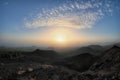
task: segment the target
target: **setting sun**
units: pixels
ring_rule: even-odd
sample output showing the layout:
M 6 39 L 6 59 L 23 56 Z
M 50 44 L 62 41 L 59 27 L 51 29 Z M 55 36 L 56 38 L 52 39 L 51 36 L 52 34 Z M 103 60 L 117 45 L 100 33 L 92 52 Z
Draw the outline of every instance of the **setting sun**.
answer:
M 53 29 L 43 32 L 45 34 L 41 36 L 44 36 L 38 40 L 41 41 L 39 42 L 46 43 L 53 46 L 58 48 L 59 47 L 65 47 L 66 46 L 67 47 L 71 45 L 75 45 L 77 43 L 82 42 L 83 44 L 83 39 L 85 38 L 79 38 L 83 36 L 81 34 L 80 36 L 76 34 L 78 33 L 73 30 L 65 28 L 54 28 L 54 31 Z
M 62 43 L 66 41 L 66 38 L 64 36 L 60 35 L 55 38 L 56 42 L 61 43 Z

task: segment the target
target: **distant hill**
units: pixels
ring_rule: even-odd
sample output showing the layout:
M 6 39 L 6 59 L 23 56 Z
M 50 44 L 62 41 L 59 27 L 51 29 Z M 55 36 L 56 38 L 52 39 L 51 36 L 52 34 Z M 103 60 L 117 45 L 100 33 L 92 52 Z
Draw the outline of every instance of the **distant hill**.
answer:
M 88 46 L 87 46 L 75 49 L 71 51 L 71 50 L 65 53 L 66 57 L 67 55 L 68 57 L 77 55 L 85 53 L 89 53 L 96 56 L 102 55 L 100 54 L 106 49 L 99 45 L 90 45 Z
M 34 62 L 47 63 L 51 63 L 55 61 L 61 59 L 59 58 L 63 57 L 56 52 L 52 50 L 43 50 L 37 49 L 31 52 L 23 52 L 15 51 L 11 52 L 11 51 L 2 52 L 0 55 L 0 63 L 1 61 L 4 62 Z
M 44 50 L 36 49 L 35 51 L 31 52 L 31 54 L 40 55 L 38 56 L 46 57 L 55 58 L 61 55 L 58 54 L 58 53 L 52 50 Z
M 24 58 L 30 60 L 31 61 L 43 63 L 51 63 L 61 58 L 63 56 L 60 55 L 56 52 L 52 50 L 43 50 L 37 49 L 32 52 L 30 52 L 26 53 Z
M 82 72 L 88 69 L 89 69 L 89 68 L 96 60 L 97 59 L 99 58 L 95 56 L 88 53 L 83 53 L 85 54 L 81 54 L 67 58 L 66 58 L 62 61 L 61 62 L 57 62 L 57 64 L 65 66 L 71 69 L 76 70 Z

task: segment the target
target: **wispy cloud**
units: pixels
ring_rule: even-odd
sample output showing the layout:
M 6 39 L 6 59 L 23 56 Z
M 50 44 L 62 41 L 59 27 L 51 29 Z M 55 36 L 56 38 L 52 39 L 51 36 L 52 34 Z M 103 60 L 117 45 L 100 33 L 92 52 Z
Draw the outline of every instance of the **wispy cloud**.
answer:
M 84 1 L 78 2 L 80 1 L 68 2 L 66 3 L 61 6 L 57 6 L 49 10 L 43 9 L 42 12 L 38 13 L 35 17 L 31 17 L 34 19 L 30 20 L 26 20 L 25 22 L 25 26 L 29 28 L 33 28 L 46 27 L 60 27 L 75 28 L 77 29 L 90 28 L 98 21 L 107 13 L 112 13 L 111 4 L 110 6 L 111 2 L 109 1 L 103 1 L 105 2 L 98 0 L 90 0 L 92 1 L 82 2 Z

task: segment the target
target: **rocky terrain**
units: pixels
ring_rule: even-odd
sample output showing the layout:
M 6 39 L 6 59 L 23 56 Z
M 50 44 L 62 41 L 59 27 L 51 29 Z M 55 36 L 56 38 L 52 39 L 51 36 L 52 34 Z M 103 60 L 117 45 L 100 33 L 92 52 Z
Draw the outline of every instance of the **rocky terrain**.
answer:
M 88 53 L 82 53 L 84 54 L 80 54 L 75 56 L 69 57 L 64 59 L 59 62 L 56 62 L 56 64 L 64 66 L 70 69 L 71 69 L 81 72 L 88 70 L 91 65 L 100 57 L 96 56 L 95 56 Z
M 4 52 L 0 53 L 0 80 L 120 80 L 120 47 L 116 46 L 114 46 L 102 52 L 100 56 L 95 56 L 91 54 L 87 53 L 77 55 L 67 58 L 62 59 L 60 55 L 59 55 L 55 52 L 51 50 L 50 51 L 40 50 L 38 49 L 34 51 L 30 52 L 8 52 L 12 54 L 2 53 Z M 56 63 L 57 61 L 58 63 L 58 64 Z M 87 67 L 87 68 L 84 67 L 88 66 Z M 72 66 L 74 67 L 71 67 Z

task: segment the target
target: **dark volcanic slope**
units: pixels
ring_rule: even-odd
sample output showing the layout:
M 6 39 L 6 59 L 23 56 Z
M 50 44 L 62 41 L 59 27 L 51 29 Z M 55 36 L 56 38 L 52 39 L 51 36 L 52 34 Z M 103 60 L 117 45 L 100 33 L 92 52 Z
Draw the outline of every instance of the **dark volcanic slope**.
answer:
M 87 75 L 91 76 L 92 78 L 89 80 L 120 80 L 120 47 L 114 46 L 113 47 L 107 50 L 103 53 L 103 57 L 102 55 L 100 59 L 99 58 L 97 62 L 95 62 L 95 64 L 90 67 L 89 71 L 88 71 L 84 73 L 83 73 L 85 77 L 89 77 Z
M 116 46 L 113 46 L 113 47 L 104 52 L 102 58 L 101 56 L 100 60 L 98 60 L 93 66 L 92 65 L 90 69 L 94 71 L 99 71 L 103 70 L 111 72 L 114 71 L 120 71 L 119 67 L 120 69 L 120 48 Z
M 67 80 L 65 79 L 69 80 L 73 78 L 78 75 L 78 72 L 68 69 L 64 67 L 50 65 L 46 64 L 34 63 L 9 63 L 7 64 L 1 65 L 0 68 L 0 80 Z
M 97 57 L 92 55 L 88 53 L 85 53 L 75 56 L 70 57 L 65 59 L 61 62 L 59 62 L 59 64 L 67 67 L 71 69 L 76 70 L 82 72 L 88 69 L 89 69 L 90 66 L 96 61 Z

